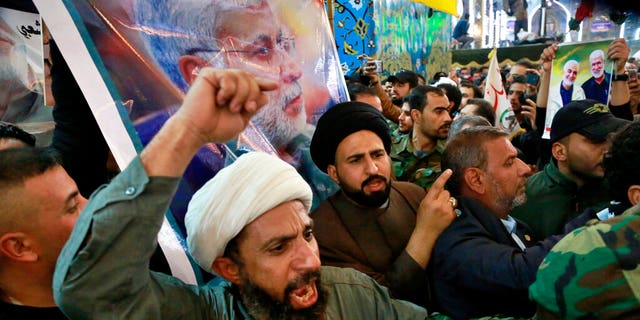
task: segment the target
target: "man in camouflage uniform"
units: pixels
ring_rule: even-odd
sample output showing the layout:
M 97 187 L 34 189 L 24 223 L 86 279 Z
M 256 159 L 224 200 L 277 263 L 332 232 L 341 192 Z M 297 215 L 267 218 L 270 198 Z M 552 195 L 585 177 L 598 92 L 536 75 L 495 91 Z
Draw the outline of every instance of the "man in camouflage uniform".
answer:
M 623 215 L 579 229 L 568 235 L 553 247 L 539 268 L 536 281 L 530 288 L 530 296 L 538 305 L 538 314 L 542 319 L 549 318 L 638 318 L 640 314 L 640 293 L 637 289 L 640 282 L 640 272 L 638 266 L 640 259 L 640 242 L 638 238 L 640 231 L 640 169 L 637 165 L 640 160 L 640 123 L 634 122 L 616 136 L 609 155 L 605 161 L 606 173 L 605 177 L 612 197 L 622 203 L 632 205 Z
M 414 183 L 426 189 L 430 187 L 441 172 L 440 160 L 452 120 L 448 112 L 449 100 L 440 88 L 428 86 L 419 86 L 406 98 L 411 108 L 411 115 L 414 125 L 411 133 L 394 139 L 390 154 L 393 162 L 393 167 L 396 178 L 400 181 L 406 181 Z

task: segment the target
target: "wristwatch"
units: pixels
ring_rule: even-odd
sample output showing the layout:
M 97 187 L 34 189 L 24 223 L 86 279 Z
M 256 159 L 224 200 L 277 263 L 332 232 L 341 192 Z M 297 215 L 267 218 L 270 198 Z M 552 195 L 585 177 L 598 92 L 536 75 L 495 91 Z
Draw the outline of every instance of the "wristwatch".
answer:
M 629 77 L 628 74 L 614 74 L 612 77 L 612 81 L 628 81 Z

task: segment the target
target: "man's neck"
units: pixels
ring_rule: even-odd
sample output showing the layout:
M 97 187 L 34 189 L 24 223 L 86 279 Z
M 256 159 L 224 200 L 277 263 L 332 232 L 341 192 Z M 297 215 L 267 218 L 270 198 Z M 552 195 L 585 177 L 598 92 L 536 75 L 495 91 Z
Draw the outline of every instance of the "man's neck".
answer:
M 438 139 L 436 138 L 429 137 L 425 135 L 418 131 L 418 129 L 414 126 L 413 133 L 411 137 L 411 142 L 413 146 L 416 150 L 419 150 L 424 152 L 428 152 L 434 149 L 437 145 Z
M 597 78 L 594 77 L 595 82 L 598 84 L 602 83 L 602 82 L 604 79 L 605 78 L 604 73 L 599 77 Z
M 0 278 L 0 284 L 1 290 L 0 295 L 0 299 L 8 303 L 12 304 L 36 307 L 55 307 L 56 305 L 53 297 L 52 282 L 52 273 L 46 277 L 40 276 L 34 273 L 30 274 L 26 272 L 20 272 L 13 274 L 4 271 Z
M 586 184 L 587 181 L 579 176 L 575 174 L 569 169 L 567 164 L 563 162 L 558 162 L 557 166 L 560 173 L 564 175 L 565 177 L 574 182 L 577 186 L 579 188 Z

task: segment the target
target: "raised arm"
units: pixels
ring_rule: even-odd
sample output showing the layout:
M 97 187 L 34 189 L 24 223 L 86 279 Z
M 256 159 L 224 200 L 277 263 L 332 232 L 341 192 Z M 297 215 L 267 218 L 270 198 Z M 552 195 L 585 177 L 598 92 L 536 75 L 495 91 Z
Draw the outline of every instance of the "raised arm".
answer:
M 262 92 L 277 89 L 277 83 L 273 81 L 255 78 L 247 72 L 239 70 L 221 70 L 210 68 L 203 68 L 187 94 L 179 111 L 165 123 L 163 127 L 143 151 L 140 156 L 145 169 L 149 176 L 162 176 L 179 177 L 200 147 L 209 142 L 225 142 L 240 133 L 248 124 L 251 117 L 267 102 L 269 98 Z
M 540 57 L 542 62 L 542 75 L 538 94 L 536 103 L 538 108 L 545 108 L 547 107 L 549 92 L 551 72 L 552 62 L 556 55 L 559 46 L 555 43 L 544 49 Z
M 256 79 L 244 71 L 203 69 L 187 95 L 180 110 L 168 120 L 156 136 L 136 159 L 108 185 L 95 192 L 81 214 L 69 239 L 59 256 L 54 277 L 54 294 L 57 305 L 72 319 L 170 319 L 181 318 L 188 314 L 190 319 L 222 318 L 221 314 L 228 314 L 223 301 L 212 296 L 211 292 L 187 285 L 170 276 L 150 272 L 148 268 L 150 258 L 157 244 L 156 237 L 181 175 L 198 148 L 208 142 L 222 142 L 233 137 L 245 128 L 250 118 L 267 100 L 262 91 L 277 88 L 277 83 Z

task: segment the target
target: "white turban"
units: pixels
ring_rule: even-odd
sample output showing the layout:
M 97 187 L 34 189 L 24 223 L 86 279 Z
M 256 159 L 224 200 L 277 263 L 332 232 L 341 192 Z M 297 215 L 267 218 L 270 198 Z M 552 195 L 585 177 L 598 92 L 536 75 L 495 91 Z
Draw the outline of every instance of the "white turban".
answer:
M 312 202 L 312 192 L 309 186 L 292 166 L 275 156 L 258 152 L 251 152 L 241 156 L 232 164 L 221 170 L 201 188 L 194 194 L 189 204 L 185 219 L 185 224 L 187 232 L 187 242 L 190 254 L 201 267 L 208 271 L 212 271 L 211 267 L 215 258 L 222 256 L 229 241 L 239 234 L 243 228 L 264 213 L 287 201 L 294 200 L 300 200 L 309 212 Z

